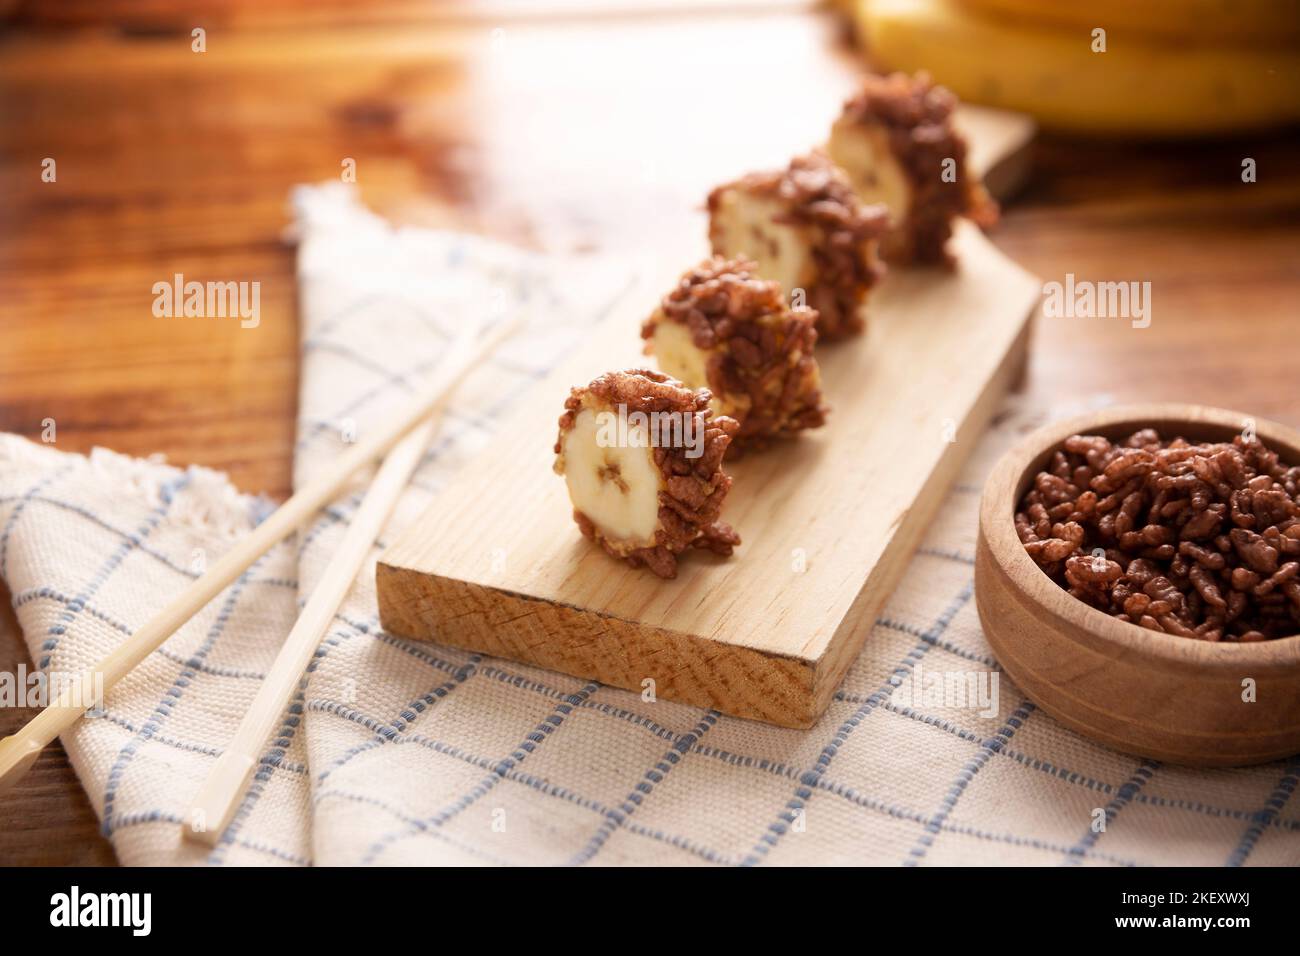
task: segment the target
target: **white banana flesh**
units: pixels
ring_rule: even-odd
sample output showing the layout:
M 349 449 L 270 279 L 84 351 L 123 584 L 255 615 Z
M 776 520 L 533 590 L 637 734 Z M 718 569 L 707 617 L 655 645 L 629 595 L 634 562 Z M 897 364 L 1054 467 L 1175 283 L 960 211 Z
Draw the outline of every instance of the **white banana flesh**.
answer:
M 767 279 L 777 281 L 788 298 L 796 289 L 805 288 L 815 279 L 816 267 L 810 251 L 811 241 L 808 230 L 774 220 L 787 211 L 786 206 L 778 201 L 746 194 L 735 188 L 723 191 L 712 219 L 711 228 L 716 239 L 715 250 L 730 258 L 746 257 L 758 264 L 757 273 Z
M 663 475 L 655 463 L 646 428 L 632 423 L 625 428 L 626 444 L 618 444 L 619 431 L 613 420 L 617 413 L 611 410 L 600 412 L 587 408 L 577 414 L 573 426 L 563 435 L 559 468 L 563 472 L 572 505 L 589 519 L 609 545 L 623 552 L 654 546 L 659 523 L 659 494 L 663 487 Z
M 895 157 L 889 145 L 887 132 L 881 128 L 864 127 L 840 118 L 834 125 L 827 146 L 827 152 L 832 160 L 847 173 L 859 198 L 865 205 L 884 204 L 889 210 L 891 229 L 899 228 L 910 216 L 912 190 L 903 169 Z

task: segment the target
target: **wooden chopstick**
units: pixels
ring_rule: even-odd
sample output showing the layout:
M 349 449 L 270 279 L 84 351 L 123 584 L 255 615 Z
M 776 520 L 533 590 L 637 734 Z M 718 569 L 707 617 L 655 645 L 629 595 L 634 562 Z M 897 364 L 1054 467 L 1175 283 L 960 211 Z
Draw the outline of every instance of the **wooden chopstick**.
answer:
M 477 341 L 477 329 L 470 325 L 458 335 L 436 370 L 430 387 L 406 409 L 380 425 L 365 440 L 350 447 L 323 473 L 299 490 L 156 615 L 85 674 L 82 682 L 67 681 L 58 698 L 16 733 L 0 740 L 0 793 L 25 776 L 42 749 L 76 722 L 93 702 L 82 689 L 101 686 L 106 692 L 179 629 L 187 620 L 241 575 L 254 561 L 305 523 L 315 512 L 332 500 L 349 477 L 364 465 L 388 452 L 404 435 L 445 406 L 453 390 L 508 336 L 520 326 L 520 320 L 502 322 Z
M 365 495 L 344 536 L 286 640 L 230 743 L 222 752 L 185 814 L 182 830 L 185 837 L 214 847 L 240 805 L 240 798 L 267 741 L 334 616 L 352 586 L 373 545 L 435 433 L 440 415 L 436 413 L 433 419 L 413 430 L 389 453 Z

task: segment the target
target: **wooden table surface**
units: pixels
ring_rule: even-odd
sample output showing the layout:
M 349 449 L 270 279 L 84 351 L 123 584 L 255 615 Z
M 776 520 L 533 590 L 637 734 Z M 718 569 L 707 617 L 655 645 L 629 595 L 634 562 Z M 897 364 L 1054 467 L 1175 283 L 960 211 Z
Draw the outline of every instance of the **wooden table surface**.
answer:
M 0 172 L 5 210 L 0 231 L 0 429 L 38 438 L 45 418 L 55 419 L 59 449 L 82 452 L 95 445 L 227 470 L 240 488 L 283 496 L 288 492 L 297 385 L 296 304 L 292 249 L 283 239 L 290 186 L 338 177 L 344 159 L 354 159 L 363 197 L 382 212 L 407 221 L 461 226 L 543 249 L 641 252 L 699 239 L 701 199 L 711 184 L 752 168 L 773 165 L 818 142 L 860 66 L 831 16 L 791 2 L 707 3 L 674 9 L 675 0 L 656 0 L 607 12 L 584 0 L 544 17 L 518 3 L 242 4 L 218 0 L 186 6 L 75 1 L 49 11 L 18 4 L 13 27 L 0 38 Z M 994 241 L 1043 278 L 1151 281 L 1152 325 L 1136 330 L 1124 319 L 1039 320 L 1027 386 L 1033 399 L 1061 409 L 1092 400 L 1183 400 L 1219 404 L 1300 426 L 1300 148 L 1295 132 L 1195 144 L 1136 144 L 1041 137 L 1032 180 L 1006 208 Z M 0 863 L 111 864 L 113 855 L 61 749 L 56 746 L 0 805 Z M 228 321 L 153 318 L 151 286 L 179 272 L 189 280 L 260 280 L 262 320 L 255 330 Z M 0 670 L 30 662 L 5 596 L 0 622 Z M 0 733 L 11 733 L 31 712 L 0 710 Z M 1258 162 L 1259 182 L 1242 184 L 1239 166 L 1246 155 Z M 207 52 L 191 51 L 191 29 L 205 27 Z M 45 158 L 56 160 L 56 182 L 41 181 Z

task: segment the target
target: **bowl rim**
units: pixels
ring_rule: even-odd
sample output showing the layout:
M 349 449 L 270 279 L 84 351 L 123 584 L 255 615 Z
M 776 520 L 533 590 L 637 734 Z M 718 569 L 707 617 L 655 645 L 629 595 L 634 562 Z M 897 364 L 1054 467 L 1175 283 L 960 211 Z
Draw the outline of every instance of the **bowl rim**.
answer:
M 1300 634 L 1255 643 L 1209 642 L 1155 632 L 1129 622 L 1121 621 L 1073 597 L 1045 574 L 1027 553 L 1015 530 L 1014 513 L 1021 481 L 1037 459 L 1057 449 L 1069 435 L 1121 431 L 1127 426 L 1138 428 L 1185 422 L 1188 434 L 1195 435 L 1197 426 L 1239 431 L 1252 422 L 1257 435 L 1291 462 L 1300 464 L 1300 432 L 1272 421 L 1221 408 L 1187 403 L 1147 403 L 1120 405 L 1048 423 L 1025 437 L 999 459 L 985 482 L 980 505 L 980 531 L 991 557 L 1034 604 L 1079 629 L 1122 651 L 1133 652 L 1173 664 L 1239 672 L 1242 665 L 1287 667 L 1300 665 Z M 1009 489 L 1010 500 L 1001 490 Z

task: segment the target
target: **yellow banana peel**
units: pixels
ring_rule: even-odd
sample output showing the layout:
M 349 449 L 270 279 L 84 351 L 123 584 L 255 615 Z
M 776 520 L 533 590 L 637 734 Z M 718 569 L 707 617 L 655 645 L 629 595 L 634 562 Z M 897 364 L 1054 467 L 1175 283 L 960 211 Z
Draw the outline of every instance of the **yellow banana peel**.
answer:
M 1118 30 L 1154 38 L 1167 38 L 1208 45 L 1260 43 L 1276 46 L 1300 38 L 1300 5 L 1293 0 L 1088 0 L 1084 2 L 1064 2 L 1060 0 L 957 0 L 957 5 L 973 15 L 1005 19 L 1028 26 Z
M 1105 29 L 1105 52 L 1094 52 L 1093 26 L 1030 26 L 1003 18 L 977 16 L 957 0 L 858 0 L 859 25 L 870 56 L 877 68 L 908 71 L 926 70 L 964 100 L 1030 113 L 1046 128 L 1139 136 L 1175 136 L 1255 129 L 1300 121 L 1300 51 L 1293 45 L 1236 47 L 1225 44 L 1196 46 L 1139 35 L 1124 29 Z

